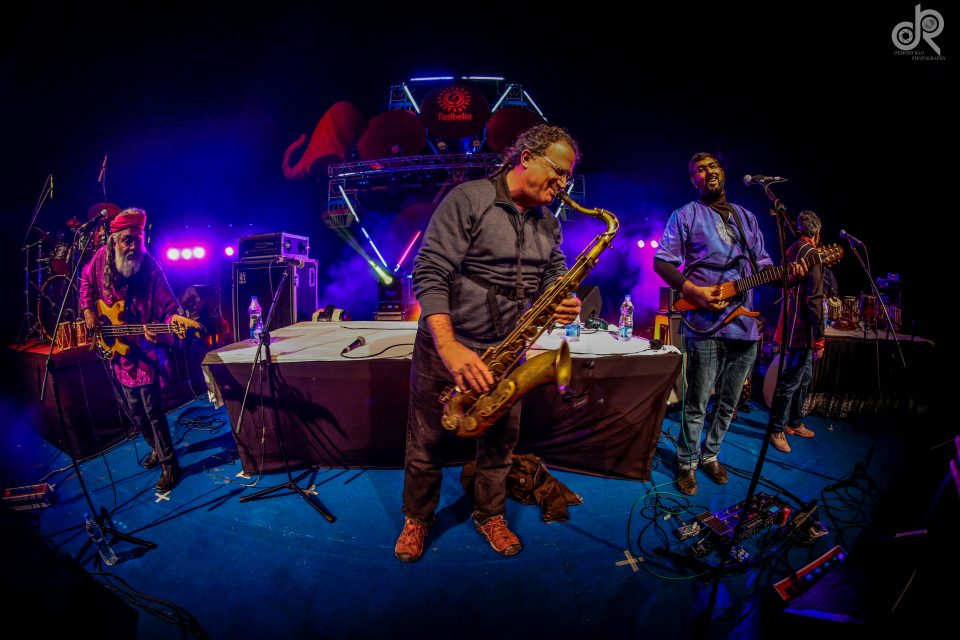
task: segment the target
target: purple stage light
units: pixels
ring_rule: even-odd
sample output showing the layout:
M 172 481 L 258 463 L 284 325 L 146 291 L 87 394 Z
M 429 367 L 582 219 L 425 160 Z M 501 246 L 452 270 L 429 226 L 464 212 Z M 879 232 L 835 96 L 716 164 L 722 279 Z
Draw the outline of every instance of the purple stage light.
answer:
M 181 251 L 181 255 L 184 260 L 188 260 L 193 258 L 193 252 L 190 248 L 186 248 Z
M 638 240 L 637 243 L 638 248 L 639 248 L 643 249 L 645 246 L 645 242 L 642 240 Z
M 224 248 L 224 253 L 227 257 L 231 257 L 235 255 L 235 248 L 231 246 L 228 246 Z
M 654 249 L 658 248 L 659 244 L 656 240 L 652 240 L 650 243 L 651 248 L 655 248 Z
M 206 253 L 205 248 L 201 247 L 195 247 L 193 250 L 193 256 L 198 259 L 204 259 Z
M 171 248 L 166 251 L 166 256 L 168 260 L 175 261 L 179 260 L 180 256 L 180 251 L 175 248 Z

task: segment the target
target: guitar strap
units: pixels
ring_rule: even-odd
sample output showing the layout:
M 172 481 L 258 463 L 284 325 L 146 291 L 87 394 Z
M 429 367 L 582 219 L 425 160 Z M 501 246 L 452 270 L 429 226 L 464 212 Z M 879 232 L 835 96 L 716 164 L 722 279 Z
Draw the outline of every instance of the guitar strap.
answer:
M 740 242 L 750 260 L 754 270 L 753 273 L 755 274 L 759 271 L 759 267 L 752 249 L 747 242 L 747 237 L 739 215 L 739 211 L 734 204 L 730 203 L 729 206 L 732 212 L 732 216 L 734 219 L 740 232 Z

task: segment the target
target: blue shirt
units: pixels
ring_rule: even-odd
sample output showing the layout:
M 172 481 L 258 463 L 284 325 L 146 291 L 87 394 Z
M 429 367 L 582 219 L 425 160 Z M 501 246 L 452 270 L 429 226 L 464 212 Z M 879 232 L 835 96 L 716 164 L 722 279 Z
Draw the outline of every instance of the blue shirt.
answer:
M 754 270 L 745 245 L 750 247 L 759 267 L 771 266 L 772 262 L 765 249 L 755 216 L 743 207 L 734 204 L 747 237 L 744 244 L 736 222 L 732 216 L 725 222 L 719 213 L 699 201 L 693 201 L 672 213 L 665 227 L 655 258 L 683 267 L 684 275 L 695 284 L 702 286 L 718 284 L 739 279 L 752 274 Z M 699 309 L 688 312 L 687 320 L 700 334 L 693 332 L 690 337 L 709 336 L 709 330 L 729 314 L 742 301 L 740 296 L 730 299 L 731 305 L 719 312 L 708 309 Z M 723 338 L 756 340 L 758 336 L 756 321 L 753 317 L 739 316 L 712 335 Z M 743 307 L 752 310 L 752 290 L 742 294 Z

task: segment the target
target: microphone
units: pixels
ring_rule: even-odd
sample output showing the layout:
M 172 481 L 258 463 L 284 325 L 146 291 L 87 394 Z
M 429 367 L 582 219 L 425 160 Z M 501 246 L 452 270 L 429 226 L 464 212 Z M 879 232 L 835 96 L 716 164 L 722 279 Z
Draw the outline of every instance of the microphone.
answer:
M 106 167 L 107 163 L 108 155 L 109 154 L 105 153 L 98 179 L 98 183 L 102 183 L 105 175 Z
M 743 183 L 747 186 L 757 184 L 764 185 L 788 181 L 787 178 L 776 176 L 770 176 L 754 175 L 752 176 L 748 174 L 744 176 Z
M 49 193 L 51 200 L 54 199 L 54 183 L 53 174 L 49 174 Z
M 366 344 L 365 337 L 361 336 L 354 341 L 340 352 L 342 356 L 353 350 L 362 346 Z
M 87 227 L 106 220 L 108 219 L 108 213 L 107 209 L 103 209 L 101 212 L 78 227 L 77 231 L 87 228 Z
M 863 242 L 862 242 L 851 235 L 844 230 L 841 229 L 839 232 L 839 236 L 845 239 L 852 245 L 856 245 L 863 246 Z

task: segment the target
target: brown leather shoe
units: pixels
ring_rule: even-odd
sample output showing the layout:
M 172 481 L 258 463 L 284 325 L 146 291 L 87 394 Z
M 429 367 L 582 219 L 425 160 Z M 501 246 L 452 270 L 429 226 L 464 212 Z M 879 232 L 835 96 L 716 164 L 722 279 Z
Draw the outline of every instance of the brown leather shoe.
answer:
M 428 526 L 424 523 L 406 516 L 404 527 L 395 545 L 395 555 L 401 562 L 414 562 L 420 559 L 423 553 L 424 547 L 424 543 L 428 530 Z
M 180 469 L 178 464 L 163 464 L 161 476 L 156 484 L 156 490 L 161 493 L 169 491 L 175 486 L 179 478 Z
M 676 483 L 679 489 L 683 494 L 692 496 L 697 494 L 698 489 L 695 468 L 688 469 L 679 471 L 677 476 Z
M 493 549 L 498 553 L 505 556 L 513 556 L 519 553 L 522 549 L 522 545 L 518 537 L 508 528 L 507 523 L 502 514 L 488 518 L 484 523 L 474 522 L 476 527 L 485 537 Z
M 783 432 L 776 432 L 771 434 L 770 439 L 771 446 L 784 453 L 788 453 L 792 450 Z
M 142 466 L 146 469 L 150 469 L 154 468 L 160 464 L 158 455 L 155 450 L 151 450 L 150 454 L 143 460 Z
M 724 467 L 717 459 L 708 463 L 701 463 L 700 467 L 712 481 L 718 484 L 726 484 L 729 478 L 727 470 Z
M 808 438 L 812 438 L 815 436 L 815 432 L 809 429 L 802 424 L 796 427 L 785 426 L 785 433 L 791 435 L 795 435 L 801 437 Z

